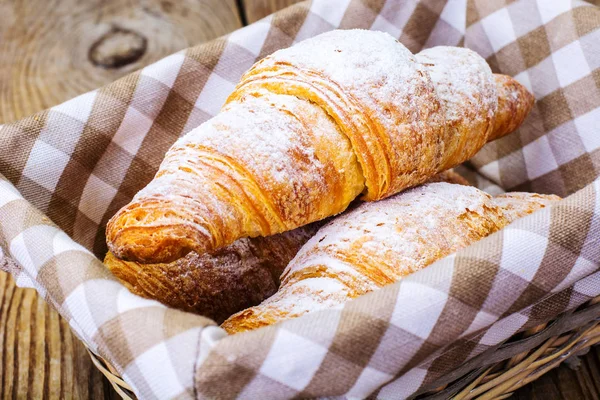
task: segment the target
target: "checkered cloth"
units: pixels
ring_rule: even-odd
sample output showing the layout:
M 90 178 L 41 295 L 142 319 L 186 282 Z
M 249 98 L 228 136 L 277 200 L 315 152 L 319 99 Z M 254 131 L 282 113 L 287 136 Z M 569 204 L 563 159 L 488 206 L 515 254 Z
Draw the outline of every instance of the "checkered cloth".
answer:
M 297 5 L 215 41 L 174 54 L 112 84 L 25 119 L 0 127 L 0 244 L 19 285 L 34 286 L 70 323 L 73 330 L 91 349 L 110 361 L 141 398 L 282 398 L 330 396 L 404 398 L 431 388 L 437 379 L 477 355 L 504 342 L 515 333 L 548 320 L 600 294 L 600 9 L 586 2 L 559 0 L 438 0 L 318 0 Z M 209 319 L 174 310 L 131 294 L 109 274 L 98 259 L 106 252 L 104 229 L 107 220 L 152 178 L 166 150 L 176 139 L 216 114 L 243 71 L 264 55 L 333 28 L 365 28 L 389 32 L 414 52 L 433 45 L 466 45 L 484 56 L 495 71 L 512 75 L 534 92 L 537 102 L 525 125 L 517 132 L 486 146 L 468 165 L 470 176 L 490 191 L 527 190 L 568 196 L 565 200 L 514 223 L 499 232 L 395 284 L 351 301 L 343 309 L 325 310 L 256 331 L 229 337 Z

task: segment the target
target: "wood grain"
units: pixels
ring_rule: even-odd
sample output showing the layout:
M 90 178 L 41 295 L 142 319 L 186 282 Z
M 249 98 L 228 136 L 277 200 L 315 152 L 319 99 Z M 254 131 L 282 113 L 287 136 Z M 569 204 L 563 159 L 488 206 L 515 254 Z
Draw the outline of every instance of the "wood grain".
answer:
M 0 399 L 114 399 L 118 398 L 108 383 L 91 362 L 84 347 L 73 335 L 67 323 L 37 295 L 33 289 L 16 288 L 13 278 L 5 273 L 0 273 L 0 360 Z
M 235 0 L 38 0 L 21 1 L 0 0 L 0 123 L 12 121 L 60 103 L 78 95 L 106 84 L 128 73 L 179 50 L 223 35 L 241 26 Z
M 241 4 L 243 5 L 243 10 L 247 23 L 252 23 L 273 13 L 281 9 L 303 0 L 241 0 Z

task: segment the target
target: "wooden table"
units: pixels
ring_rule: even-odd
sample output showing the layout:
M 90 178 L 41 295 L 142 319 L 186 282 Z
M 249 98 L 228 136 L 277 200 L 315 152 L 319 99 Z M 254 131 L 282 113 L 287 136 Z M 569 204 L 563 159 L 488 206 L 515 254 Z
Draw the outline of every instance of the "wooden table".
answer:
M 57 104 L 107 83 L 176 51 L 220 36 L 263 17 L 298 0 L 32 0 L 24 2 L 0 0 L 0 123 L 10 122 Z M 67 323 L 32 290 L 16 288 L 10 275 L 0 273 L 0 399 L 58 399 L 115 399 L 119 397 L 92 364 L 83 346 L 72 334 Z M 515 393 L 515 397 L 525 399 L 534 398 L 600 399 L 600 348 L 596 347 L 582 359 L 582 365 L 575 371 L 563 365 Z

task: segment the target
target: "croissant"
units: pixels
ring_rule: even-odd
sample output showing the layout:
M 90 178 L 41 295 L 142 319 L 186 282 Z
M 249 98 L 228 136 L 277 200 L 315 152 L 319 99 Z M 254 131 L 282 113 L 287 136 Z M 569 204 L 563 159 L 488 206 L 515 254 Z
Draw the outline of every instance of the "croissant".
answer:
M 232 314 L 245 308 L 258 304 L 277 291 L 282 270 L 296 254 L 302 245 L 314 235 L 322 223 L 316 222 L 284 233 L 267 237 L 243 238 L 211 254 L 198 255 L 194 251 L 172 263 L 156 264 L 144 264 L 120 260 L 109 251 L 104 260 L 105 265 L 131 292 L 140 296 L 157 300 L 170 307 L 192 312 L 209 317 L 219 323 Z
M 259 305 L 234 314 L 221 325 L 229 334 L 249 330 L 299 316 L 312 311 L 339 306 L 349 300 L 394 282 L 433 263 L 437 260 L 471 244 L 500 229 L 514 220 L 544 207 L 559 197 L 523 193 L 502 195 L 495 199 L 484 192 L 473 187 L 444 183 L 430 183 L 410 190 L 379 202 L 365 203 L 326 224 L 313 238 L 308 241 L 285 269 L 281 279 L 281 287 L 275 294 Z M 505 215 L 505 209 L 511 210 Z
M 104 260 L 105 266 L 132 292 L 140 296 L 157 300 L 170 307 L 192 312 L 206 316 L 220 323 L 234 313 L 258 304 L 276 292 L 280 283 L 279 278 L 285 267 L 292 259 L 304 243 L 310 239 L 325 222 L 319 221 L 290 231 L 268 237 L 244 238 L 214 252 L 200 255 L 193 252 L 171 263 L 143 264 L 137 262 L 120 260 L 109 251 Z M 448 182 L 469 185 L 464 178 L 452 170 L 447 170 L 433 177 L 429 182 Z
M 483 59 L 471 50 L 451 47 L 438 47 L 425 50 L 415 56 L 395 39 L 385 33 L 360 30 L 341 30 L 325 33 L 274 53 L 258 62 L 244 75 L 219 114 L 178 140 L 167 153 L 154 179 L 109 221 L 106 232 L 108 247 L 118 258 L 148 263 L 171 262 L 192 251 L 202 254 L 225 246 L 242 237 L 266 236 L 286 231 L 342 212 L 360 194 L 365 201 L 382 199 L 426 181 L 437 173 L 465 161 L 474 154 L 488 141 L 506 134 L 521 124 L 531 108 L 534 97 L 512 78 L 494 75 Z

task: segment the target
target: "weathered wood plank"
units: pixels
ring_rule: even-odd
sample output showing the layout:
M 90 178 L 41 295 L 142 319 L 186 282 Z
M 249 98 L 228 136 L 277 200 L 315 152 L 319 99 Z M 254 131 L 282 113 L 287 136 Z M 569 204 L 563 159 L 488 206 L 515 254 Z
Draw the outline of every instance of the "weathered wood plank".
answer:
M 241 26 L 235 0 L 46 0 L 19 1 L 0 0 L 0 123 L 15 120 L 60 103 L 77 95 L 104 85 L 130 72 L 179 50 L 223 35 Z

